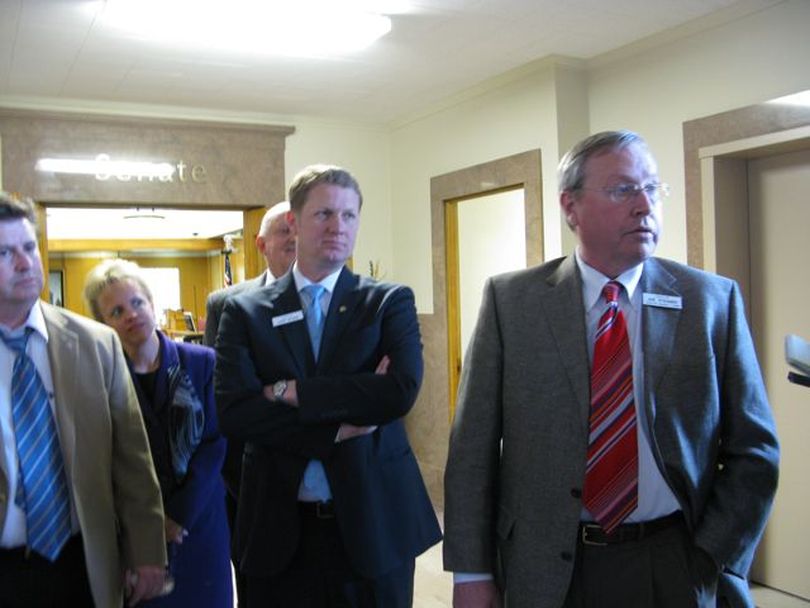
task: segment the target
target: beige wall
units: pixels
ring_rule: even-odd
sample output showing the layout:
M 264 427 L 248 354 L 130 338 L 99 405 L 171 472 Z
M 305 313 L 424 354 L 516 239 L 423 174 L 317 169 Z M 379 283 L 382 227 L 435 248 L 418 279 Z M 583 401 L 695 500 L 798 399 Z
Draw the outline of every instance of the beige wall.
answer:
M 659 161 L 661 174 L 673 187 L 673 193 L 666 204 L 664 237 L 659 251 L 661 255 L 685 261 L 687 248 L 684 194 L 684 164 L 682 122 L 744 106 L 810 88 L 810 37 L 806 34 L 810 23 L 810 3 L 805 0 L 791 0 L 721 26 L 713 27 L 649 50 L 638 44 L 635 55 L 628 55 L 629 50 L 601 59 L 589 72 L 590 125 L 593 131 L 621 127 L 637 130 L 647 138 Z

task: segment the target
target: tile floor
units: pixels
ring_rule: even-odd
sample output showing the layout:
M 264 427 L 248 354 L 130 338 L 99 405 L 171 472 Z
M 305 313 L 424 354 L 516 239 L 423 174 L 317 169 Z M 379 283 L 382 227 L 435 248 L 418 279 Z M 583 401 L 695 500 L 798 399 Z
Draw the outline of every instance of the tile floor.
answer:
M 452 575 L 442 570 L 442 553 L 441 544 L 437 544 L 416 559 L 415 575 L 414 608 L 451 608 L 452 602 Z M 764 587 L 754 586 L 753 591 L 754 598 L 758 608 L 810 608 L 810 602 L 800 598 L 792 596 Z
M 414 608 L 450 608 L 452 600 L 452 575 L 442 570 L 442 557 L 441 544 L 433 547 L 416 560 L 414 602 Z M 754 586 L 752 590 L 757 608 L 810 608 L 810 601 L 783 593 L 766 587 Z

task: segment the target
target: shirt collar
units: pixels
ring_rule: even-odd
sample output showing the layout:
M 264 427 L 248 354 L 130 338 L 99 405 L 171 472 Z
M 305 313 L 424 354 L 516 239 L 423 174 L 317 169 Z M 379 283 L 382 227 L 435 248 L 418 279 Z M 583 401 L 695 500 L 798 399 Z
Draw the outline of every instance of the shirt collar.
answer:
M 643 268 L 643 262 L 627 270 L 614 279 L 609 278 L 586 263 L 581 257 L 578 247 L 575 252 L 575 258 L 582 278 L 583 300 L 586 311 L 591 310 L 599 301 L 605 284 L 612 280 L 619 282 L 624 286 L 628 301 L 632 305 L 635 290 L 640 280 Z
M 326 289 L 325 290 L 331 294 L 334 290 L 337 281 L 340 274 L 343 269 L 341 268 L 317 282 Z M 296 261 L 293 266 L 293 276 L 296 286 L 296 290 L 300 293 L 303 288 L 313 283 L 301 273 Z
M 38 299 L 31 308 L 25 322 L 19 327 L 13 330 L 2 324 L 0 324 L 3 333 L 7 336 L 15 336 L 20 335 L 24 332 L 25 328 L 29 327 L 41 336 L 46 343 L 48 342 L 48 333 L 47 328 L 40 304 Z

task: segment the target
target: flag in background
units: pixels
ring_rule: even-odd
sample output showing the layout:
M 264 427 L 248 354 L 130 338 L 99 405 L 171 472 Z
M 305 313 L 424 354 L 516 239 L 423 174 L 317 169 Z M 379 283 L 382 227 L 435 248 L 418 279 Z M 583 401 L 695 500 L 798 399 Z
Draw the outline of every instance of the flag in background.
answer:
M 224 285 L 227 287 L 232 285 L 233 281 L 231 265 L 230 258 L 230 253 L 226 251 L 224 255 Z

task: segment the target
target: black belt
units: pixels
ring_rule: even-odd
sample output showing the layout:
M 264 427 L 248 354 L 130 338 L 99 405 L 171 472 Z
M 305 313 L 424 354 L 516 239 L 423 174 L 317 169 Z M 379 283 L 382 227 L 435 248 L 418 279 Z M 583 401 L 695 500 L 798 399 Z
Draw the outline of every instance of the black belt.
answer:
M 310 502 L 300 501 L 298 502 L 299 512 L 303 515 L 309 516 L 318 519 L 334 519 L 336 516 L 334 506 L 334 502 L 330 500 L 326 502 Z
M 581 523 L 579 538 L 584 545 L 590 545 L 601 546 L 642 540 L 656 533 L 684 522 L 682 512 L 677 511 L 664 517 L 644 522 L 624 524 L 620 525 L 609 534 L 604 532 L 600 525 L 593 523 Z

